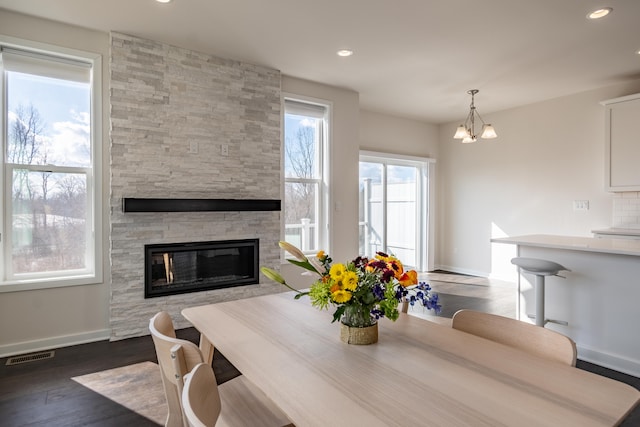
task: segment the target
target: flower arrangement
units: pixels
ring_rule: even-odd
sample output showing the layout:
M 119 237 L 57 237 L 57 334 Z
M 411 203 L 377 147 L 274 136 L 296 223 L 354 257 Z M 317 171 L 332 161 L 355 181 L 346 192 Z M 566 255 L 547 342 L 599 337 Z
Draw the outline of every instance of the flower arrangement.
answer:
M 296 292 L 296 300 L 304 295 L 309 295 L 312 305 L 320 309 L 328 309 L 330 304 L 336 307 L 332 321 L 341 320 L 343 324 L 353 327 L 366 327 L 375 324 L 378 319 L 386 317 L 394 321 L 399 317 L 398 305 L 404 298 L 413 306 L 417 301 L 428 309 L 432 309 L 438 314 L 441 308 L 438 303 L 438 295 L 430 292 L 432 288 L 425 282 L 418 283 L 416 270 L 405 271 L 402 262 L 394 256 L 379 252 L 371 259 L 360 256 L 348 263 L 336 263 L 322 250 L 314 257 L 308 257 L 296 247 L 286 242 L 280 242 L 279 246 L 294 256 L 289 262 L 319 275 L 319 279 L 313 283 L 308 291 L 302 292 L 291 287 L 277 271 L 266 267 L 261 268 L 262 274 Z

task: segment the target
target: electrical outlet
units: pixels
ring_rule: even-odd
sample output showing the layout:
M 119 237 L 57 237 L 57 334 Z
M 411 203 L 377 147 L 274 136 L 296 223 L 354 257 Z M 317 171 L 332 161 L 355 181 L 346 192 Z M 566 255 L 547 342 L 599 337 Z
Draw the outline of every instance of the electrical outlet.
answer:
M 221 147 L 221 155 L 224 156 L 228 156 L 229 154 L 229 148 L 227 144 L 222 144 Z
M 587 200 L 574 200 L 573 203 L 573 210 L 576 211 L 588 211 L 589 209 L 589 201 Z

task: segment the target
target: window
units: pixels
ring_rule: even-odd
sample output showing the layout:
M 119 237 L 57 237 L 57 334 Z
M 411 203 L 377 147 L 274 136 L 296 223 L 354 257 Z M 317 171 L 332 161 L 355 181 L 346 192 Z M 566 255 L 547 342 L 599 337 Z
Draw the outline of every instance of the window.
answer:
M 359 186 L 360 200 L 359 219 L 360 253 L 370 257 L 374 256 L 378 250 L 398 256 L 405 264 L 420 271 L 428 271 L 430 262 L 429 203 L 429 169 L 430 159 L 366 152 L 361 152 L 359 170 L 360 182 Z
M 319 249 L 328 247 L 327 237 L 326 188 L 325 173 L 328 127 L 328 106 L 299 100 L 285 99 L 284 118 L 284 167 L 285 177 L 284 206 L 285 240 L 301 249 L 304 253 L 315 254 Z
M 95 123 L 97 116 L 100 57 L 74 54 L 67 51 L 46 51 L 29 47 L 4 44 L 0 41 L 0 65 L 2 73 L 2 133 L 3 163 L 2 184 L 3 198 L 1 243 L 2 266 L 2 290 L 16 290 L 101 282 L 101 262 L 97 261 L 100 251 L 97 205 L 100 198 L 96 172 L 97 155 L 100 151 L 99 138 Z

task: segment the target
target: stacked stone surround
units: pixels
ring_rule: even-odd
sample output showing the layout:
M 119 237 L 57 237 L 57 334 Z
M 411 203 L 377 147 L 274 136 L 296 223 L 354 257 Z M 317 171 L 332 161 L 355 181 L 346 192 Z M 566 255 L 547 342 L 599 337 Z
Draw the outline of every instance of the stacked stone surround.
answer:
M 280 73 L 275 70 L 220 58 L 118 33 L 111 33 L 110 65 L 111 142 L 110 149 L 110 241 L 111 283 L 110 316 L 113 340 L 148 334 L 148 321 L 157 311 L 166 310 L 171 314 L 178 328 L 190 326 L 179 313 L 185 307 L 237 299 L 283 291 L 282 287 L 261 276 L 261 284 L 148 299 L 144 298 L 144 244 L 256 238 L 260 241 L 260 265 L 279 265 L 280 212 L 122 213 L 123 197 L 152 198 L 197 198 L 280 199 L 281 156 L 280 151 Z M 222 156 L 222 145 L 228 146 L 228 155 Z

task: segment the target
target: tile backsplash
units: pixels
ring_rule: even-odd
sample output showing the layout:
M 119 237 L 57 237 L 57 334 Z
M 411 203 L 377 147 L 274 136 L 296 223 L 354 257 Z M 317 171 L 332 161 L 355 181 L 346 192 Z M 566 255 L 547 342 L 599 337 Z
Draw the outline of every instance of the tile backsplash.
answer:
M 640 229 L 640 192 L 622 192 L 620 193 L 615 193 L 613 200 L 613 222 L 612 227 L 619 228 L 625 228 Z

